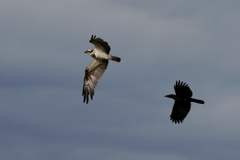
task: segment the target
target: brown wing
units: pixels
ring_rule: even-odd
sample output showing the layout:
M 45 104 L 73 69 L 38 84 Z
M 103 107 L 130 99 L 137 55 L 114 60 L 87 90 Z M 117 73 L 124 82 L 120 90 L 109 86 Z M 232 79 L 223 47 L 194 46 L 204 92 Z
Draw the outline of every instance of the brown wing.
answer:
M 104 72 L 107 68 L 108 64 L 108 61 L 106 60 L 102 60 L 102 61 L 94 59 L 92 63 L 86 68 L 85 73 L 83 88 L 82 95 L 83 97 L 84 95 L 83 104 L 85 101 L 87 105 L 89 101 L 89 98 L 90 96 L 92 100 L 93 98 L 94 92 L 94 88 L 95 88 L 98 82 L 98 81 L 101 77 Z
M 103 52 L 107 54 L 109 54 L 111 48 L 110 47 L 107 42 L 106 43 L 103 39 L 99 38 L 95 38 L 97 37 L 93 35 L 92 36 L 89 42 L 93 44 L 95 46 L 95 50 L 97 50 L 101 52 Z
M 171 115 L 170 116 L 170 120 L 171 118 L 172 122 L 177 123 L 182 123 L 185 118 L 188 114 L 191 108 L 191 106 L 190 101 L 175 101 L 174 104 Z
M 185 83 L 180 81 L 176 81 L 176 83 L 174 87 L 175 91 L 177 96 L 184 98 L 188 98 L 192 97 L 192 92 L 188 85 L 188 84 Z

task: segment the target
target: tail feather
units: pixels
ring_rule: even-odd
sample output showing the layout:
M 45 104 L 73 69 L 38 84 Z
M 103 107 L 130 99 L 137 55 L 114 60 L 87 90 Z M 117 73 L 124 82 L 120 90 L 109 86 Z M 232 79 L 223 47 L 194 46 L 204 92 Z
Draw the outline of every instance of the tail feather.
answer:
M 121 60 L 121 58 L 115 56 L 111 56 L 111 60 L 118 62 L 122 61 Z
M 199 103 L 200 104 L 204 104 L 204 101 L 202 100 L 195 99 L 191 98 L 191 102 Z

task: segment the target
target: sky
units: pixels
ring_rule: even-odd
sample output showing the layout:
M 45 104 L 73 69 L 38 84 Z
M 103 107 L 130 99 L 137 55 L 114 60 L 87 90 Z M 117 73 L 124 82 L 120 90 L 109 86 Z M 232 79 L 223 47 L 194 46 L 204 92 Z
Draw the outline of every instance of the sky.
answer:
M 223 160 L 240 160 L 240 138 L 239 116 L 240 108 L 239 103 L 240 89 L 240 29 L 240 1 L 235 0 L 229 1 L 224 0 L 218 1 L 208 0 L 198 1 L 180 0 L 182 1 L 135 0 L 88 0 L 74 1 L 52 0 L 48 1 L 32 0 L 0 0 L 0 108 L 0 160 L 12 159 L 25 160 L 50 160 L 54 159 L 63 160 L 147 160 L 193 160 L 210 160 L 214 159 Z M 121 58 L 121 63 L 111 62 L 96 87 L 94 98 L 87 105 L 83 103 L 82 88 L 85 68 L 92 62 L 92 58 L 83 52 L 94 47 L 89 41 L 91 34 L 106 40 L 111 47 L 110 54 Z M 185 81 L 193 92 L 193 97 L 205 101 L 204 105 L 193 103 L 189 114 L 181 124 L 173 124 L 169 119 L 174 101 L 163 96 L 174 93 L 174 85 L 177 80 Z

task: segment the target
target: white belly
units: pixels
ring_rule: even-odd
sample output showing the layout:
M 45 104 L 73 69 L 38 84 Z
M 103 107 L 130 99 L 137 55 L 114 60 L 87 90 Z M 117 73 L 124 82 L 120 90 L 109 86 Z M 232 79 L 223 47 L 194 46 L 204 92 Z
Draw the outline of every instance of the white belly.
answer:
M 105 59 L 109 60 L 111 57 L 111 56 L 105 53 L 99 52 L 95 52 L 96 59 L 97 58 L 101 59 Z

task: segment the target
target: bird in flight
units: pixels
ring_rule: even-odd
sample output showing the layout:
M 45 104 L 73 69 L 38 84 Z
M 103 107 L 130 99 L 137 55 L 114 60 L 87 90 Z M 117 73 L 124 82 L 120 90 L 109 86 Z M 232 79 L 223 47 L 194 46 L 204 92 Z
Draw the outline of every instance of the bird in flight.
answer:
M 100 38 L 96 38 L 96 36 L 92 35 L 90 40 L 88 41 L 91 43 L 95 46 L 95 48 L 90 50 L 85 50 L 87 51 L 83 52 L 88 54 L 94 59 L 92 63 L 85 69 L 85 73 L 83 85 L 82 96 L 84 97 L 82 102 L 88 104 L 89 100 L 89 98 L 93 99 L 94 92 L 94 88 L 95 88 L 99 80 L 104 72 L 107 68 L 108 64 L 108 60 L 112 60 L 116 62 L 120 62 L 121 60 L 119 57 L 113 56 L 109 54 L 111 48 L 110 47 L 107 42 Z
M 191 102 L 199 103 L 200 104 L 204 104 L 204 102 L 203 100 L 199 100 L 197 99 L 191 98 L 193 94 L 192 93 L 191 89 L 189 88 L 188 84 L 185 83 L 180 81 L 176 81 L 176 83 L 174 86 L 175 91 L 176 95 L 173 94 L 167 95 L 165 97 L 174 99 L 175 100 L 171 115 L 170 114 L 170 119 L 175 123 L 182 123 L 185 117 L 186 117 L 190 110 L 191 106 Z

